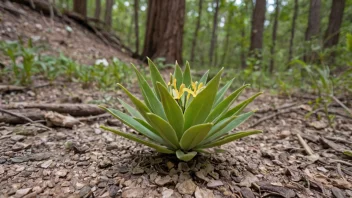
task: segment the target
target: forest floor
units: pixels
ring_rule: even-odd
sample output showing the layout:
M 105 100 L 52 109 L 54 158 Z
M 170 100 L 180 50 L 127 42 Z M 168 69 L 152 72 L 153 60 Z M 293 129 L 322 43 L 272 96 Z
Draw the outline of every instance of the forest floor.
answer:
M 0 197 L 76 197 L 235 197 L 251 198 L 256 197 L 352 197 L 352 160 L 341 153 L 345 150 L 352 150 L 352 119 L 345 115 L 340 106 L 332 105 L 331 110 L 338 113 L 334 121 L 336 125 L 335 130 L 330 127 L 322 112 L 317 112 L 309 117 L 305 116 L 312 110 L 308 103 L 312 100 L 311 95 L 301 93 L 301 97 L 288 97 L 270 94 L 268 90 L 250 106 L 248 110 L 258 109 L 256 115 L 238 129 L 263 129 L 263 134 L 253 136 L 222 146 L 227 151 L 214 155 L 200 155 L 188 163 L 180 162 L 173 156 L 160 155 L 148 148 L 99 129 L 100 124 L 114 125 L 124 131 L 131 131 L 123 125 L 110 117 L 85 120 L 71 129 L 60 127 L 45 127 L 39 124 L 25 124 L 11 125 L 7 123 L 0 123 Z M 49 19 L 22 6 L 17 6 L 27 14 L 19 18 L 1 10 L 0 39 L 17 39 L 18 35 L 26 39 L 34 37 L 51 46 L 49 53 L 57 53 L 57 49 L 81 63 L 92 63 L 99 58 L 117 57 L 124 61 L 131 62 L 135 61 L 119 51 L 106 46 L 93 34 L 76 24 L 70 24 L 74 32 L 69 38 L 65 32 L 65 24 L 56 19 L 53 27 L 47 22 Z M 43 104 L 48 103 L 60 104 L 65 103 L 79 104 L 103 101 L 115 104 L 118 98 L 126 98 L 120 91 L 104 92 L 94 88 L 83 89 L 79 83 L 55 82 L 48 86 L 17 92 L 0 93 L 0 105 L 13 104 L 20 102 Z M 300 136 L 314 152 L 308 154 L 299 140 Z M 239 100 L 243 99 L 251 94 L 247 92 Z M 19 113 L 28 111 L 22 108 Z M 134 91 L 138 96 L 138 88 Z

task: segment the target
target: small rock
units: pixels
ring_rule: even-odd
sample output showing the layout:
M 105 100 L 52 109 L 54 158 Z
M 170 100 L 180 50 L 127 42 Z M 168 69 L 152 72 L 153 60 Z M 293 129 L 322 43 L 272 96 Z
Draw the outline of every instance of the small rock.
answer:
M 89 197 L 87 195 L 91 194 L 92 193 L 91 188 L 90 186 L 85 186 L 80 190 L 79 194 L 80 198 Z
M 343 198 L 346 196 L 344 196 L 342 191 L 338 188 L 334 187 L 333 186 L 331 190 L 333 195 L 337 198 Z
M 47 168 L 52 164 L 52 160 L 50 160 L 43 162 L 41 165 L 41 167 L 46 169 Z
M 207 183 L 207 187 L 212 188 L 216 188 L 216 187 L 224 185 L 222 181 L 218 180 L 211 180 L 211 181 Z
M 4 166 L 0 166 L 0 175 L 4 173 L 5 171 L 3 167 Z
M 205 173 L 204 169 L 200 169 L 202 170 L 196 172 L 195 175 L 202 180 L 206 181 L 207 183 L 210 179 L 205 176 L 204 171 Z
M 119 173 L 128 173 L 129 171 L 129 167 L 125 166 L 120 166 L 118 169 Z
M 247 170 L 244 174 L 244 177 L 240 183 L 239 186 L 245 187 L 249 187 L 253 184 L 252 183 L 258 182 L 260 180 L 257 177 L 250 172 L 248 171 Z
M 16 191 L 16 195 L 14 196 L 18 197 L 22 197 L 30 192 L 32 188 L 23 188 L 25 189 L 20 189 Z
M 67 174 L 67 170 L 60 170 L 56 172 L 55 175 L 59 176 L 60 177 L 65 177 Z
M 313 127 L 318 130 L 326 128 L 328 125 L 329 124 L 322 122 L 324 121 L 315 121 L 311 123 L 309 123 L 309 126 Z
M 27 149 L 26 148 L 30 147 L 30 145 L 19 142 L 18 142 L 12 146 L 12 150 L 15 151 L 19 151 L 23 149 Z
M 115 142 L 113 142 L 111 143 L 106 146 L 106 150 L 110 151 L 113 150 L 120 148 L 119 147 L 117 143 Z
M 43 29 L 42 25 L 37 23 L 36 25 L 35 23 L 35 28 L 39 30 L 42 30 Z
M 166 163 L 166 164 L 169 170 L 173 168 L 175 166 L 173 162 L 169 161 Z
M 330 172 L 324 167 L 317 167 L 317 171 L 318 170 L 322 172 L 325 173 Z
M 77 182 L 76 185 L 76 189 L 80 190 L 81 189 L 85 186 L 85 184 Z
M 11 158 L 11 161 L 14 163 L 20 163 L 29 161 L 29 158 L 27 157 L 23 156 L 21 157 L 17 157 Z
M 285 138 L 290 136 L 291 134 L 292 133 L 288 130 L 285 130 L 281 131 L 278 135 L 278 137 L 281 139 L 285 139 Z
M 110 160 L 106 159 L 105 159 L 99 163 L 98 167 L 102 169 L 108 168 L 108 167 L 112 166 L 112 162 Z
M 155 179 L 155 183 L 160 186 L 163 186 L 172 182 L 172 178 L 168 175 L 164 177 L 159 176 Z
M 183 162 L 180 162 L 178 165 L 178 170 L 181 171 L 186 172 L 190 171 L 190 169 L 187 163 Z
M 179 178 L 178 182 L 181 183 L 189 179 L 191 179 L 191 178 L 190 174 L 186 172 L 182 172 L 179 177 Z
M 114 185 L 113 185 L 109 187 L 109 195 L 111 198 L 115 198 L 119 196 L 118 195 L 120 192 L 120 188 L 118 186 Z
M 13 140 L 17 142 L 17 141 L 21 141 L 25 139 L 26 137 L 27 136 L 19 135 L 15 135 L 11 137 L 11 140 Z
M 64 181 L 61 185 L 62 187 L 66 187 L 70 186 L 70 182 L 68 181 Z
M 33 161 L 41 161 L 49 159 L 51 156 L 51 154 L 49 153 L 37 153 L 35 154 L 34 154 L 30 156 L 29 157 L 30 160 Z
M 122 197 L 124 198 L 128 198 L 143 197 L 144 195 L 144 189 L 142 188 L 131 188 L 124 190 L 122 193 Z
M 207 189 L 202 189 L 198 187 L 197 187 L 195 191 L 195 198 L 214 198 L 214 195 L 212 191 Z
M 165 189 L 162 193 L 162 198 L 171 198 L 174 193 L 174 190 L 170 189 Z
M 250 188 L 246 187 L 242 187 L 240 191 L 242 195 L 243 198 L 255 198 L 255 196 L 251 190 Z
M 143 169 L 139 167 L 135 167 L 134 169 L 133 167 L 132 174 L 136 175 L 145 173 L 144 172 L 144 169 Z
M 0 157 L 0 164 L 2 164 L 6 162 L 8 160 L 6 158 Z
M 176 187 L 181 194 L 186 195 L 192 195 L 195 191 L 197 186 L 196 185 L 192 180 L 193 179 L 189 179 L 185 181 L 176 185 Z

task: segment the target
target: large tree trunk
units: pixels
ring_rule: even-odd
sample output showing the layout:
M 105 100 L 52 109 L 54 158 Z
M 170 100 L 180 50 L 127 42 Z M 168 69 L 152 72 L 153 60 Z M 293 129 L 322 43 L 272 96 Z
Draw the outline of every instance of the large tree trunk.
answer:
M 215 11 L 213 19 L 213 26 L 211 42 L 209 53 L 209 61 L 210 65 L 213 65 L 213 61 L 214 51 L 216 47 L 216 43 L 217 37 L 216 33 L 218 24 L 218 18 L 219 2 L 221 0 L 215 0 L 216 5 L 215 7 Z
M 232 32 L 231 31 L 231 26 L 233 22 L 232 20 L 234 13 L 234 9 L 230 9 L 228 12 L 226 23 L 225 31 L 226 33 L 224 42 L 223 47 L 223 54 L 221 58 L 221 61 L 220 66 L 224 65 L 226 61 L 228 51 L 229 51 L 230 36 Z
M 87 15 L 87 1 L 85 0 L 74 0 L 73 3 L 74 3 L 73 7 L 73 11 L 83 16 L 84 17 L 88 16 Z
M 201 21 L 203 0 L 199 0 L 198 9 L 198 15 L 197 19 L 196 26 L 193 39 L 192 41 L 192 45 L 190 58 L 190 62 L 192 63 L 194 59 L 196 46 L 197 44 L 198 33 L 200 28 Z
M 279 0 L 276 0 L 276 6 L 274 18 L 274 21 L 272 35 L 272 44 L 270 50 L 271 56 L 270 63 L 270 67 L 269 69 L 270 73 L 273 73 L 274 67 L 275 48 L 276 44 L 277 30 L 278 22 L 279 10 L 280 4 Z
M 342 23 L 343 15 L 345 4 L 345 0 L 333 0 L 330 14 L 328 27 L 325 34 L 324 39 L 324 48 L 328 48 L 337 45 L 339 40 L 339 36 L 340 28 Z
M 292 59 L 293 53 L 293 51 L 294 38 L 295 34 L 296 21 L 298 14 L 298 10 L 299 6 L 298 4 L 298 0 L 295 0 L 294 3 L 294 11 L 292 20 L 291 33 L 289 48 L 289 52 L 288 61 L 289 63 Z
M 321 0 L 311 0 L 310 3 L 309 16 L 308 20 L 308 24 L 305 37 L 305 40 L 308 41 L 312 39 L 312 37 L 319 35 L 320 25 L 320 14 Z
M 115 0 L 106 0 L 106 4 L 105 17 L 105 23 L 108 31 L 109 30 L 110 32 L 112 25 L 112 12 L 114 1 Z
M 262 49 L 263 43 L 263 38 L 264 26 L 266 7 L 266 0 L 256 0 L 255 6 L 252 17 L 252 21 L 251 40 L 249 52 L 253 55 L 254 53 L 256 57 L 259 58 Z
M 101 5 L 101 0 L 96 0 L 95 7 L 95 13 L 94 17 L 97 19 L 100 19 Z
M 170 1 L 160 0 L 148 0 L 147 20 L 147 24 L 145 36 L 143 55 L 152 58 L 164 57 L 167 64 L 168 63 L 175 63 L 175 60 L 182 64 L 182 48 L 183 32 L 185 9 L 185 0 L 174 0 Z
M 139 52 L 139 24 L 138 20 L 139 16 L 138 18 L 139 12 L 139 0 L 134 0 L 134 17 L 135 33 L 135 37 L 136 41 L 135 43 L 136 47 L 135 45 L 136 51 L 135 49 L 135 54 L 138 54 Z

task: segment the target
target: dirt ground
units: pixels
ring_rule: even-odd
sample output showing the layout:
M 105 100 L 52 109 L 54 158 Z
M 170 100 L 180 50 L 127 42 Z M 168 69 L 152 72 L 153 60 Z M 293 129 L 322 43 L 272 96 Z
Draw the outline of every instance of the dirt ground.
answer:
M 285 97 L 271 94 L 268 90 L 254 102 L 247 110 L 258 110 L 255 116 L 238 128 L 245 129 L 255 128 L 263 130 L 263 134 L 252 136 L 223 146 L 224 152 L 215 155 L 200 155 L 188 163 L 180 162 L 173 156 L 161 155 L 148 148 L 99 129 L 100 124 L 112 125 L 124 131 L 133 132 L 119 122 L 109 117 L 83 122 L 71 129 L 56 127 L 47 128 L 37 124 L 15 125 L 0 122 L 0 197 L 148 197 L 194 197 L 198 198 L 225 197 L 241 197 L 245 198 L 262 197 L 352 197 L 352 159 L 342 154 L 343 150 L 352 150 L 352 119 L 345 115 L 339 106 L 332 105 L 331 110 L 338 113 L 335 119 L 336 129 L 330 128 L 322 112 L 317 112 L 309 117 L 305 117 L 312 108 L 307 104 L 311 100 L 306 93 L 301 97 Z M 53 49 L 59 49 L 76 60 L 89 64 L 97 58 L 108 58 L 114 56 L 126 61 L 134 61 L 117 50 L 112 49 L 104 45 L 92 34 L 75 24 L 71 24 L 74 35 L 68 38 L 65 32 L 65 24 L 57 21 L 51 31 L 44 21 L 50 19 L 19 5 L 27 13 L 25 17 L 17 18 L 1 9 L 0 39 L 16 39 L 18 34 L 27 37 L 40 36 L 40 41 L 52 46 L 53 53 L 58 53 Z M 0 105 L 11 104 L 19 102 L 50 103 L 108 103 L 118 108 L 117 99 L 127 97 L 119 91 L 103 92 L 94 88 L 84 89 L 78 84 L 57 82 L 52 85 L 22 92 L 0 93 Z M 314 152 L 309 155 L 299 141 L 300 136 Z M 243 100 L 252 93 L 247 92 L 238 99 Z

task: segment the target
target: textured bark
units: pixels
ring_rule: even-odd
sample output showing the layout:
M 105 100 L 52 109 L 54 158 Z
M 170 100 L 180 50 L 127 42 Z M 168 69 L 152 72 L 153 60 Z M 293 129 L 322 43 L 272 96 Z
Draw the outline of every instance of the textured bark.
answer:
M 101 5 L 101 0 L 96 0 L 95 7 L 95 13 L 94 17 L 97 19 L 100 19 Z
M 198 15 L 197 19 L 196 26 L 193 39 L 192 41 L 192 45 L 190 58 L 190 62 L 192 63 L 194 59 L 195 55 L 195 51 L 197 43 L 198 32 L 199 32 L 201 20 L 202 13 L 203 1 L 205 0 L 199 0 L 198 9 Z
M 276 6 L 275 10 L 274 21 L 272 35 L 272 44 L 270 49 L 271 55 L 270 66 L 269 70 L 271 74 L 272 73 L 274 69 L 274 63 L 275 57 L 274 59 L 275 53 L 276 39 L 277 35 L 278 19 L 279 14 L 280 10 L 280 1 L 278 0 L 276 0 Z
M 114 1 L 115 0 L 106 0 L 105 18 L 106 29 L 107 28 L 109 30 L 111 30 L 112 24 L 112 12 Z
M 263 38 L 264 26 L 266 7 L 266 0 L 257 0 L 255 4 L 255 6 L 252 17 L 252 24 L 251 37 L 250 50 L 249 48 L 250 53 L 256 52 L 257 51 L 260 53 L 262 49 L 263 43 Z
M 319 35 L 320 23 L 320 14 L 321 0 L 311 0 L 310 3 L 309 16 L 308 20 L 308 24 L 306 32 L 305 39 L 307 41 L 312 39 L 312 37 Z
M 221 61 L 220 66 L 223 66 L 225 64 L 227 57 L 227 55 L 229 47 L 231 32 L 232 34 L 231 29 L 232 19 L 234 14 L 233 10 L 230 10 L 228 14 L 226 22 L 227 22 L 225 30 L 226 32 L 225 38 L 223 46 L 223 54 L 221 58 Z
M 295 0 L 294 3 L 294 11 L 292 20 L 291 33 L 289 48 L 289 54 L 288 61 L 289 63 L 292 59 L 293 53 L 293 47 L 295 34 L 296 22 L 298 14 L 298 10 L 299 6 L 298 4 L 298 0 Z
M 143 57 L 147 56 L 153 59 L 153 58 L 164 57 L 167 64 L 168 63 L 175 63 L 175 60 L 182 64 L 182 46 L 183 32 L 185 9 L 185 0 L 174 0 L 170 1 L 160 0 L 148 0 L 147 21 L 143 53 Z
M 328 27 L 325 33 L 324 40 L 324 48 L 328 48 L 337 45 L 339 40 L 339 36 L 340 28 L 342 23 L 344 10 L 345 4 L 345 0 L 333 0 L 330 14 Z
M 74 3 L 73 7 L 73 11 L 83 16 L 84 17 L 88 16 L 87 15 L 87 1 L 85 0 L 74 0 L 73 3 Z
M 216 45 L 217 35 L 216 35 L 218 23 L 218 13 L 220 0 L 215 0 L 215 5 L 216 3 L 215 10 L 215 11 L 213 19 L 213 27 L 212 32 L 211 43 L 209 53 L 209 61 L 210 65 L 213 65 L 213 61 L 214 51 L 216 47 Z
M 138 54 L 139 52 L 139 23 L 138 18 L 139 20 L 138 14 L 139 16 L 139 0 L 134 0 L 134 17 L 135 33 L 136 44 L 135 49 L 136 47 L 135 53 Z

